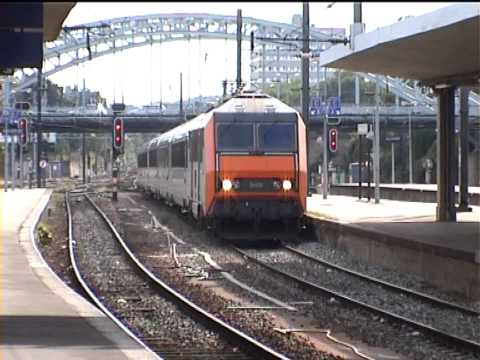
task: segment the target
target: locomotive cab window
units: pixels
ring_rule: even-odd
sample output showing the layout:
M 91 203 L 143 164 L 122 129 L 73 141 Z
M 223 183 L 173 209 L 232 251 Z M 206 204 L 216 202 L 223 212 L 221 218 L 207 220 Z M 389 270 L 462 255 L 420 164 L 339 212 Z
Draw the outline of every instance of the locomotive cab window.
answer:
M 249 151 L 253 150 L 254 142 L 253 123 L 218 123 L 216 131 L 216 135 L 217 151 Z
M 258 124 L 258 146 L 260 151 L 269 151 L 292 152 L 296 151 L 296 137 L 295 124 L 291 123 L 273 123 Z

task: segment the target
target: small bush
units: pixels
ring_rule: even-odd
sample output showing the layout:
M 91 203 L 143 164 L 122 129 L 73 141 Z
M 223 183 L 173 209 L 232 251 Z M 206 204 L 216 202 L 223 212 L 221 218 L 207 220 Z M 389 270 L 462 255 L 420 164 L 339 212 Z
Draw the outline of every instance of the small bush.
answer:
M 44 246 L 47 246 L 51 244 L 53 237 L 51 232 L 46 225 L 42 223 L 38 226 L 37 230 L 38 238 L 39 243 Z

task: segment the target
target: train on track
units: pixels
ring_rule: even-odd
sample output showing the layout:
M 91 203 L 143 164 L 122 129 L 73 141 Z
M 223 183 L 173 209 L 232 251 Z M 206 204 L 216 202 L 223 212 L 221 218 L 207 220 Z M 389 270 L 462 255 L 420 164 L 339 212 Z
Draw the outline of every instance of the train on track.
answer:
M 164 199 L 167 203 L 179 205 L 184 212 L 191 213 L 196 220 L 225 235 L 234 224 L 240 224 L 235 231 L 248 229 L 253 234 L 262 234 L 297 232 L 305 228 L 307 221 L 305 216 L 307 189 L 306 127 L 300 114 L 294 109 L 275 98 L 252 91 L 244 91 L 215 108 L 153 139 L 144 145 L 137 155 L 138 166 L 136 184 L 138 188 L 150 194 L 156 199 Z

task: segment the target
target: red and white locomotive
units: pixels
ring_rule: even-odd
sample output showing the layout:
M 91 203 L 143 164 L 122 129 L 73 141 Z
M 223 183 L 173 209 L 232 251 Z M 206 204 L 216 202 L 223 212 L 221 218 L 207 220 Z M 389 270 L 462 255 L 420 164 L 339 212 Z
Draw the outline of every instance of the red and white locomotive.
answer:
M 296 110 L 274 98 L 253 92 L 243 92 L 215 108 L 163 134 L 147 143 L 138 155 L 137 186 L 157 198 L 161 198 L 178 205 L 198 219 L 215 225 L 223 220 L 252 221 L 255 226 L 263 221 L 280 221 L 301 226 L 305 218 L 307 187 L 306 134 L 305 125 L 301 116 Z

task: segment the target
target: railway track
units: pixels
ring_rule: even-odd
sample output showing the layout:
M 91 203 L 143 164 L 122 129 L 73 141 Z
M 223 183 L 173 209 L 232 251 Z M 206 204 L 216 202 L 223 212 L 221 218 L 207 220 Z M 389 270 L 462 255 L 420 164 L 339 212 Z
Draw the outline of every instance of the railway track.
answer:
M 326 262 L 323 263 L 317 259 L 289 247 L 278 250 L 269 250 L 267 254 L 253 255 L 251 250 L 244 250 L 234 247 L 236 251 L 247 259 L 274 273 L 298 284 L 302 287 L 322 294 L 354 307 L 361 308 L 380 316 L 411 327 L 422 333 L 428 334 L 443 344 L 448 343 L 453 350 L 451 356 L 460 356 L 456 351 L 466 352 L 475 358 L 480 355 L 480 344 L 478 340 L 478 333 L 472 333 L 468 336 L 455 334 L 444 329 L 439 329 L 427 323 L 421 322 L 412 317 L 389 310 L 388 304 L 374 305 L 357 294 L 334 286 L 333 281 L 338 282 L 339 272 L 344 276 L 353 277 L 357 283 L 362 282 L 362 286 L 367 287 L 373 284 L 376 288 L 373 293 L 378 295 L 377 288 L 381 286 L 386 291 L 397 293 L 401 292 L 402 296 L 401 302 L 405 302 L 410 298 L 414 298 L 418 301 L 426 302 L 431 305 L 452 312 L 457 312 L 461 318 L 469 317 L 471 321 L 478 322 L 478 313 L 474 310 L 466 308 L 426 295 L 398 287 L 392 284 L 381 281 Z M 316 276 L 307 273 L 306 269 L 321 265 L 324 268 L 323 272 L 316 272 Z M 292 270 L 291 262 L 299 262 L 298 271 Z M 336 278 L 331 281 L 324 281 L 329 272 Z M 289 271 L 282 270 L 281 266 L 289 261 Z M 324 269 L 328 268 L 328 272 Z
M 316 257 L 314 257 L 302 251 L 289 246 L 284 246 L 283 249 L 308 260 L 312 262 L 328 268 L 333 269 L 338 271 L 368 282 L 379 285 L 388 289 L 407 296 L 411 296 L 440 307 L 455 310 L 468 316 L 472 315 L 480 318 L 480 311 L 463 306 L 420 292 L 404 287 L 361 273 Z
M 74 273 L 82 287 L 96 305 L 106 313 L 117 325 L 138 342 L 147 346 L 162 358 L 168 360 L 205 359 L 226 359 L 230 360 L 267 359 L 286 360 L 289 359 L 215 317 L 193 303 L 159 279 L 142 264 L 128 247 L 119 232 L 105 214 L 88 195 L 76 194 L 76 206 L 83 206 L 83 214 L 72 209 L 70 196 L 67 192 L 65 198 L 68 218 L 69 252 Z M 166 317 L 164 327 L 167 332 L 174 317 L 180 317 L 180 328 L 186 328 L 194 334 L 184 339 L 182 344 L 175 342 L 183 339 L 162 335 L 158 336 L 152 335 L 153 317 L 159 313 Z M 93 267 L 89 269 L 87 263 L 89 256 L 81 241 L 84 235 L 75 230 L 75 219 L 86 218 L 95 225 L 79 227 L 81 231 L 87 232 L 92 231 L 90 239 L 101 242 L 94 254 Z M 101 273 L 105 269 L 114 269 L 113 273 L 106 274 L 104 282 L 94 283 L 92 274 Z M 144 324 L 147 333 L 140 335 L 138 323 Z M 209 343 L 204 346 L 192 346 L 196 341 Z M 163 308 L 156 308 L 156 302 L 164 301 Z M 192 321 L 204 330 L 193 329 Z M 195 335 L 204 334 L 203 339 L 195 339 Z M 135 318 L 135 325 L 127 320 Z M 109 240 L 116 245 L 108 244 Z M 105 299 L 115 299 L 109 302 Z M 124 323 L 118 318 L 124 318 Z M 105 253 L 98 252 L 105 249 Z M 108 232 L 111 236 L 105 236 Z M 103 226 L 102 230 L 97 229 Z

